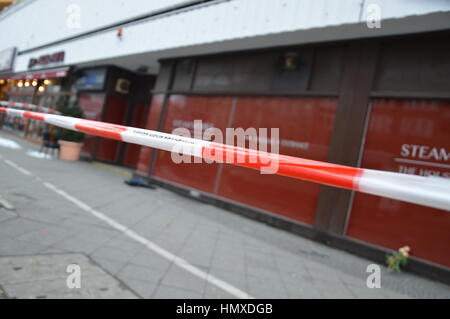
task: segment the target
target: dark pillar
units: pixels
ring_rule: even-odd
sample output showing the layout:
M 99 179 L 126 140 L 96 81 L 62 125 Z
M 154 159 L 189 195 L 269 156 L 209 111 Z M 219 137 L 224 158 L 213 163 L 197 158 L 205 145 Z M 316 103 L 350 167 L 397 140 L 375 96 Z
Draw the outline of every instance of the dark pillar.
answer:
M 369 96 L 374 78 L 378 54 L 378 43 L 373 42 L 349 44 L 345 56 L 343 77 L 341 87 L 333 134 L 330 146 L 328 161 L 332 163 L 354 166 L 359 166 L 370 106 Z M 327 186 L 321 186 L 319 201 L 316 214 L 314 227 L 325 231 L 344 235 L 354 192 Z

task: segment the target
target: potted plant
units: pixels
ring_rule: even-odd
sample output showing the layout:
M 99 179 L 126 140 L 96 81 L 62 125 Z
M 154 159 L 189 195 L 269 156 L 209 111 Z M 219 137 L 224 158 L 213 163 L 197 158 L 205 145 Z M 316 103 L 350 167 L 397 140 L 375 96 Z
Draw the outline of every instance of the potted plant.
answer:
M 75 161 L 79 160 L 81 151 L 83 144 L 84 135 L 83 133 L 58 127 L 56 130 L 56 135 L 59 142 L 60 148 L 60 159 L 68 161 Z M 77 101 L 71 103 L 68 96 L 61 96 L 55 104 L 55 109 L 61 113 L 61 115 L 79 118 L 83 118 L 83 111 L 80 107 Z

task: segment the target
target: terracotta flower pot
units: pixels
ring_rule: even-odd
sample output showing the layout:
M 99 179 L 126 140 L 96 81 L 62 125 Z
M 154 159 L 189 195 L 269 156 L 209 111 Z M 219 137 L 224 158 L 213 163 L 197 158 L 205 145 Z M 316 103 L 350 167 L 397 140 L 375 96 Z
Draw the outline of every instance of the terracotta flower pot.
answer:
M 83 143 L 79 143 L 60 140 L 59 142 L 60 146 L 60 152 L 59 152 L 61 161 L 62 160 L 69 161 L 78 161 L 80 157 L 81 150 L 83 145 Z

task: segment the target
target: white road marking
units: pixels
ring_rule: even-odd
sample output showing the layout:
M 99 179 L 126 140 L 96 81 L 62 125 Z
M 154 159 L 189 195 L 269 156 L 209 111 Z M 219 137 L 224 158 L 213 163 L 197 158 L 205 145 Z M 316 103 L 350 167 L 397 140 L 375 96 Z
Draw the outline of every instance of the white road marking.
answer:
M 5 159 L 4 158 L 4 162 L 8 165 L 14 168 L 23 174 L 28 176 L 32 176 L 32 173 L 25 169 L 21 167 L 15 163 L 9 160 Z
M 56 186 L 43 180 L 38 177 L 36 177 L 44 186 L 71 202 L 81 209 L 89 213 L 95 217 L 103 221 L 115 229 L 121 232 L 126 236 L 135 241 L 140 243 L 150 250 L 173 263 L 177 266 L 197 277 L 208 282 L 209 283 L 216 286 L 229 294 L 241 299 L 253 299 L 254 297 L 234 286 L 194 266 L 184 259 L 166 250 L 160 246 L 133 231 L 120 223 L 100 212 L 94 209 L 87 204 L 72 196 Z M 33 176 L 30 172 L 11 161 L 4 159 L 4 162 L 26 175 Z

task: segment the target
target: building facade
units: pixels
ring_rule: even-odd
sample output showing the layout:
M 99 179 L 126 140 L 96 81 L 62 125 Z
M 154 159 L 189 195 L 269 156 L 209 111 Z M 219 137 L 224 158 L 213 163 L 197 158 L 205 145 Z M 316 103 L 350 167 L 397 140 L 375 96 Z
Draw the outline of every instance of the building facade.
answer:
M 285 0 L 149 1 L 116 1 L 105 7 L 102 1 L 69 1 L 29 0 L 13 5 L 0 15 L 0 28 L 9 31 L 0 42 L 0 50 L 14 50 L 14 60 L 0 75 L 2 81 L 17 81 L 19 76 L 34 80 L 34 74 L 65 70 L 71 79 L 64 92 L 75 92 L 86 118 L 168 132 L 178 127 L 192 129 L 194 120 L 202 120 L 205 128 L 249 127 L 280 128 L 280 153 L 339 164 L 428 176 L 450 177 L 450 3 L 446 1 Z M 409 245 L 413 255 L 412 270 L 437 278 L 448 278 L 450 266 L 450 212 L 324 186 L 222 164 L 174 164 L 167 152 L 90 137 L 86 140 L 85 153 L 94 159 L 136 168 L 135 174 L 158 184 L 326 243 L 383 262 L 387 250 Z M 37 30 L 26 30 L 25 21 L 38 12 L 46 17 Z M 7 98 L 20 101 L 11 91 Z

